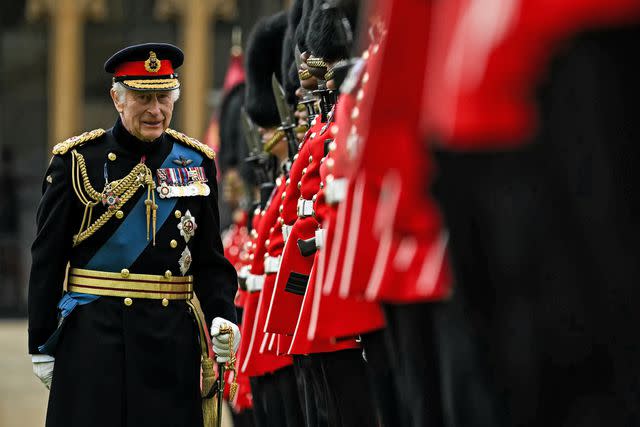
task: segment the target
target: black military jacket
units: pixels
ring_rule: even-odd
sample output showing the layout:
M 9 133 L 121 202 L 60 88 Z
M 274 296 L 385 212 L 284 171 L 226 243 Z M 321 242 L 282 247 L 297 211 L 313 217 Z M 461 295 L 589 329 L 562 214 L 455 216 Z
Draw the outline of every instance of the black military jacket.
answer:
M 67 263 L 72 267 L 83 268 L 115 231 L 139 199 L 147 197 L 147 188 L 141 187 L 121 209 L 123 215 L 114 216 L 93 235 L 73 247 L 73 236 L 78 233 L 82 221 L 84 208 L 73 191 L 71 173 L 72 168 L 71 150 L 63 155 L 54 155 L 47 171 L 43 186 L 43 195 L 37 213 L 37 235 L 32 247 L 32 265 L 29 286 L 29 353 L 38 354 L 38 346 L 44 343 L 57 327 L 58 319 L 57 304 L 63 293 L 63 285 Z M 179 197 L 174 209 L 162 226 L 158 225 L 155 247 L 150 241 L 132 265 L 123 267 L 134 273 L 162 275 L 168 270 L 174 275 L 182 275 L 178 261 L 187 244 L 194 260 L 185 275 L 194 275 L 194 290 L 200 302 L 208 324 L 218 316 L 237 323 L 233 300 L 237 284 L 236 271 L 224 257 L 219 231 L 219 216 L 217 204 L 216 170 L 214 161 L 200 152 L 211 191 L 209 196 Z M 167 133 L 154 142 L 143 142 L 132 136 L 118 119 L 114 127 L 98 138 L 73 148 L 85 158 L 91 185 L 100 192 L 104 187 L 105 175 L 111 181 L 123 178 L 143 159 L 154 175 L 175 144 L 185 144 Z M 195 218 L 197 228 L 193 237 L 187 243 L 180 233 L 178 216 L 188 210 Z M 94 209 L 93 218 L 99 217 L 106 208 L 99 203 Z

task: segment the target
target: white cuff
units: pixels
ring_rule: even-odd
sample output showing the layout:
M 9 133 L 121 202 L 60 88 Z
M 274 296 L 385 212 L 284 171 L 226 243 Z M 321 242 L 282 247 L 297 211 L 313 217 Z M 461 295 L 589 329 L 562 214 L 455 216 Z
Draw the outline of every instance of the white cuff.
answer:
M 252 292 L 261 291 L 263 287 L 264 281 L 264 275 L 259 275 L 249 274 L 246 283 L 247 291 Z
M 324 245 L 325 234 L 325 230 L 321 228 L 320 228 L 315 231 L 315 238 L 316 248 L 319 249 L 323 247 Z
M 297 205 L 297 214 L 299 218 L 303 218 L 308 217 L 313 215 L 313 200 L 301 199 L 299 199 Z
M 271 256 L 267 256 L 264 261 L 264 265 L 265 273 L 277 273 L 279 269 L 280 264 L 281 256 L 273 257 Z
M 338 178 L 333 180 L 325 182 L 324 192 L 325 200 L 330 204 L 335 204 L 340 202 L 345 199 L 346 195 L 347 185 L 347 178 Z
M 37 363 L 54 362 L 55 358 L 49 355 L 43 354 L 33 354 L 35 355 L 31 355 L 32 359 L 32 363 Z
M 293 226 L 289 225 L 284 224 L 282 227 L 283 240 L 286 244 L 286 242 L 290 234 L 292 227 Z

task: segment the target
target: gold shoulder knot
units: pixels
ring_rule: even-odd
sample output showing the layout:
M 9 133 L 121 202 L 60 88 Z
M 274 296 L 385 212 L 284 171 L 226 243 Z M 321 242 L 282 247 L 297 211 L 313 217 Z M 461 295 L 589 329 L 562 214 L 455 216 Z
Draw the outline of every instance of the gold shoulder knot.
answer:
M 80 135 L 69 138 L 62 142 L 55 145 L 52 151 L 54 155 L 62 155 L 69 151 L 70 149 L 89 141 L 96 139 L 100 137 L 105 134 L 105 129 L 99 128 L 86 132 L 85 132 Z
M 213 149 L 194 138 L 188 136 L 182 133 L 172 129 L 168 128 L 165 132 L 177 140 L 183 143 L 189 147 L 194 149 L 204 154 L 210 159 L 215 159 L 215 153 Z

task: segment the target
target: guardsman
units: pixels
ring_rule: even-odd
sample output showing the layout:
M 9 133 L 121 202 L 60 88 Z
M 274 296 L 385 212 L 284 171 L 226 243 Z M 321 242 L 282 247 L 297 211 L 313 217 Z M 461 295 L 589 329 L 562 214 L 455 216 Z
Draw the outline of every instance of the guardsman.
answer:
M 637 165 L 639 123 L 632 111 L 638 99 L 637 56 L 632 54 L 640 32 L 640 3 L 632 1 L 570 1 L 557 8 L 547 8 L 547 2 L 520 0 L 492 15 L 464 0 L 433 4 L 438 37 L 430 45 L 423 129 L 431 144 L 437 148 L 438 183 L 435 191 L 448 224 L 456 283 L 441 331 L 443 353 L 451 362 L 444 387 L 452 392 L 447 405 L 458 418 L 447 425 L 567 426 L 639 425 L 638 396 L 640 372 L 637 333 L 632 326 L 638 323 L 638 242 L 637 197 L 629 190 L 638 180 Z M 487 419 L 487 406 L 478 404 L 477 383 L 483 379 L 489 380 L 499 419 Z M 470 378 L 477 386 L 468 388 Z
M 234 269 L 224 257 L 219 231 L 216 177 L 213 151 L 196 140 L 169 128 L 175 101 L 180 97 L 177 69 L 183 62 L 183 52 L 173 45 L 153 43 L 126 47 L 107 60 L 104 70 L 113 75 L 111 96 L 119 118 L 110 130 L 95 129 L 56 145 L 43 185 L 43 195 L 37 213 L 37 236 L 32 247 L 32 266 L 29 288 L 29 352 L 33 355 L 34 371 L 50 389 L 46 426 L 120 426 L 203 425 L 203 415 L 199 373 L 201 356 L 205 373 L 212 374 L 205 328 L 209 324 L 218 362 L 227 362 L 240 339 L 233 302 L 237 281 Z M 205 318 L 190 301 L 197 295 Z M 66 291 L 60 300 L 66 273 L 68 278 Z M 230 344 L 231 336 L 220 331 L 233 332 L 233 349 Z
M 362 141 L 350 179 L 350 194 L 353 198 L 347 235 L 353 240 L 344 240 L 346 249 L 340 284 L 349 286 L 348 295 L 384 303 L 387 341 L 396 379 L 397 400 L 403 407 L 400 416 L 403 425 L 442 425 L 442 412 L 437 333 L 432 313 L 450 296 L 451 278 L 447 254 L 447 240 L 438 206 L 430 196 L 430 185 L 434 171 L 430 153 L 426 150 L 418 127 L 424 77 L 415 78 L 415 69 L 424 70 L 428 55 L 420 50 L 431 34 L 429 2 L 413 1 L 395 1 L 382 2 L 383 8 L 378 10 L 382 28 L 379 39 L 372 44 L 370 52 L 371 71 L 359 97 L 362 102 L 351 112 L 355 119 L 361 115 L 361 126 L 354 132 Z M 412 89 L 404 91 L 393 90 L 396 80 L 405 82 L 412 81 Z
M 244 102 L 245 76 L 242 60 L 242 50 L 238 44 L 240 40 L 234 40 L 234 45 L 231 49 L 230 64 L 226 73 L 223 86 L 224 94 L 219 113 L 219 131 L 220 147 L 218 164 L 222 173 L 223 189 L 225 189 L 225 177 L 237 176 L 239 170 L 248 193 L 246 199 L 250 198 L 255 186 L 253 172 L 243 161 L 248 149 L 244 139 L 240 119 L 241 109 Z M 249 295 L 246 288 L 246 283 L 251 237 L 250 233 L 252 216 L 246 210 L 246 201 L 234 200 L 241 203 L 232 213 L 233 222 L 223 234 L 222 239 L 226 258 L 233 264 L 238 276 L 238 288 L 234 302 L 237 309 L 238 325 L 243 335 L 245 330 L 243 323 L 245 309 Z M 252 397 L 249 379 L 247 376 L 228 370 L 225 380 L 225 397 L 231 406 L 234 425 L 244 425 L 246 420 L 253 423 Z M 236 355 L 236 367 L 242 363 L 242 350 L 245 339 L 238 348 Z M 235 396 L 230 396 L 230 386 L 235 379 L 237 386 Z M 234 199 L 228 195 L 231 191 L 223 190 L 223 197 L 229 200 Z M 235 179 L 231 178 L 226 184 L 230 184 Z
M 355 339 L 357 334 L 342 337 L 337 341 L 333 337 L 311 340 L 307 339 L 307 332 L 311 303 L 314 299 L 316 270 L 315 265 L 317 247 L 313 241 L 319 229 L 319 222 L 313 211 L 314 197 L 320 188 L 320 170 L 329 143 L 333 96 L 325 87 L 326 61 L 318 55 L 326 56 L 327 61 L 334 62 L 347 56 L 350 46 L 348 35 L 335 33 L 334 29 L 339 28 L 342 11 L 334 7 L 325 8 L 323 2 L 317 2 L 312 10 L 304 45 L 315 55 L 315 59 L 302 54 L 302 64 L 307 58 L 306 69 L 321 85 L 313 92 L 320 99 L 320 114 L 314 119 L 322 125 L 319 129 L 311 130 L 301 149 L 309 151 L 303 156 L 299 153 L 292 166 L 292 173 L 302 167 L 300 182 L 296 183 L 292 180 L 289 185 L 297 184 L 293 190 L 297 200 L 296 211 L 297 219 L 293 222 L 284 251 L 275 291 L 269 313 L 278 315 L 282 324 L 287 324 L 292 331 L 291 344 L 282 349 L 293 355 L 304 381 L 319 382 L 323 385 L 315 389 L 312 395 L 314 399 L 326 402 L 326 415 L 316 410 L 317 418 L 307 423 L 313 425 L 327 423 L 331 425 L 375 425 L 375 411 L 366 387 L 355 394 L 352 389 L 354 383 L 367 384 L 365 366 L 360 346 Z M 285 300 L 286 292 L 298 292 L 302 299 L 296 309 Z M 309 398 L 304 403 L 307 414 L 315 403 Z M 355 12 L 350 20 L 353 26 Z M 286 200 L 283 211 L 287 211 Z
M 288 426 L 295 426 L 303 424 L 296 382 L 290 357 L 278 356 L 261 351 L 269 340 L 275 338 L 263 332 L 264 319 L 266 318 L 265 295 L 270 295 L 274 277 L 273 270 L 279 253 L 272 246 L 278 239 L 271 234 L 278 228 L 277 218 L 282 195 L 285 186 L 288 167 L 289 154 L 288 142 L 277 129 L 280 122 L 277 109 L 271 88 L 271 77 L 273 73 L 279 74 L 282 44 L 288 18 L 283 11 L 261 20 L 256 24 L 248 42 L 246 67 L 247 77 L 247 87 L 245 99 L 245 107 L 247 115 L 259 128 L 264 144 L 264 150 L 276 157 L 280 165 L 279 172 L 274 191 L 262 199 L 267 202 L 260 213 L 260 217 L 247 286 L 250 292 L 259 292 L 250 336 L 240 371 L 250 376 L 254 395 L 254 412 L 258 418 L 259 410 L 266 416 L 259 425 Z

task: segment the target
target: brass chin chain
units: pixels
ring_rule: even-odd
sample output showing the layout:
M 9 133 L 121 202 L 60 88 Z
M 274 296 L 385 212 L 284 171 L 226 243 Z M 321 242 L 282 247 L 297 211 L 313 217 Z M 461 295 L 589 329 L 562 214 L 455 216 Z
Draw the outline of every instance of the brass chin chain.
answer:
M 157 203 L 155 203 L 155 184 L 151 170 L 143 163 L 137 164 L 128 175 L 121 179 L 106 183 L 104 188 L 100 193 L 92 187 L 88 177 L 85 158 L 74 149 L 72 155 L 72 181 L 73 189 L 79 200 L 85 207 L 83 217 L 79 231 L 74 237 L 73 243 L 74 247 L 91 236 L 97 231 L 129 201 L 140 187 L 147 187 L 147 197 L 145 201 L 147 222 L 147 240 L 149 240 L 150 230 L 150 221 L 152 217 L 153 243 L 155 245 Z M 108 207 L 106 211 L 92 223 L 93 207 L 100 203 Z

